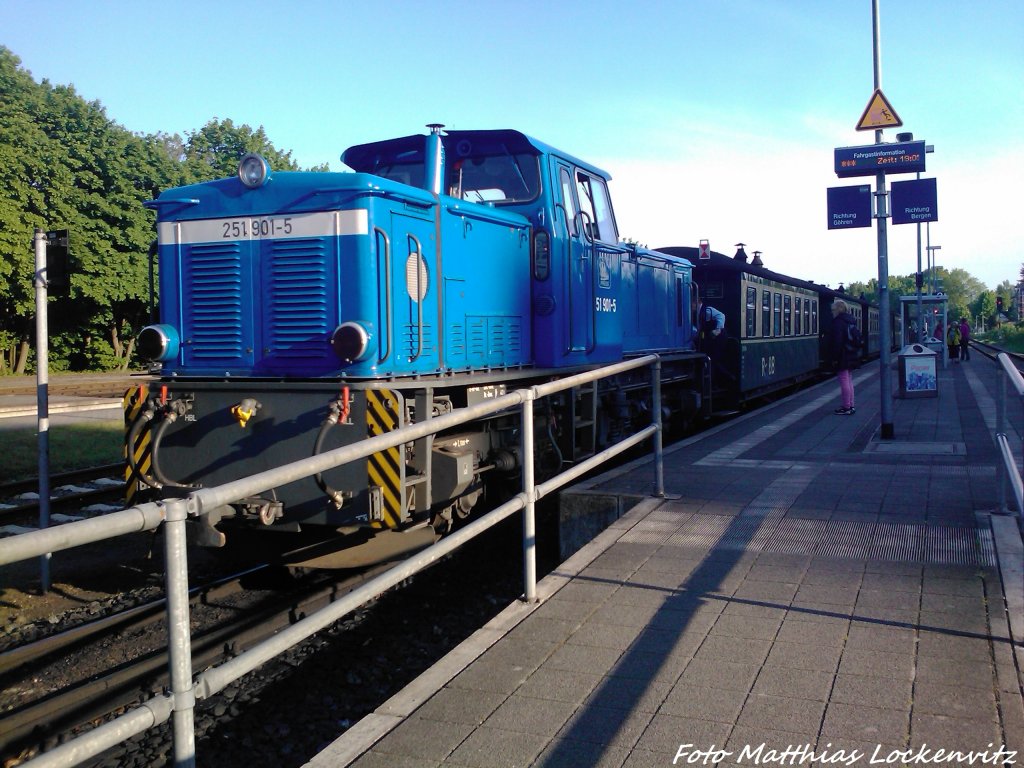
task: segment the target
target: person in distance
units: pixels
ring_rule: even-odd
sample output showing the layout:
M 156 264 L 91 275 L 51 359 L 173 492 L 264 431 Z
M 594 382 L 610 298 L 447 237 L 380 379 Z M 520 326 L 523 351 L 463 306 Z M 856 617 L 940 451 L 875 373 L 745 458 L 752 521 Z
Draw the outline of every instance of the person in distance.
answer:
M 852 375 L 852 371 L 858 367 L 860 358 L 860 351 L 857 339 L 859 335 L 855 318 L 849 312 L 849 307 L 843 299 L 837 299 L 830 305 L 833 318 L 830 340 L 833 364 L 836 369 L 841 393 L 842 405 L 833 412 L 837 415 L 855 415 L 854 389 Z

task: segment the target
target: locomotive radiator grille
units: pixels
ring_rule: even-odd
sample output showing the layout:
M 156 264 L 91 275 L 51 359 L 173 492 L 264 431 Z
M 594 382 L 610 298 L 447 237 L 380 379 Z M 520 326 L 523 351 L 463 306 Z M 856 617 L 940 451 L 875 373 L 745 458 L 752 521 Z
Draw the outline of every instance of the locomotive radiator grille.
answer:
M 329 316 L 328 300 L 334 301 L 329 285 L 324 243 L 318 239 L 303 240 L 275 240 L 268 243 L 271 252 L 264 263 L 269 265 L 269 272 L 264 279 L 270 297 L 269 310 L 268 346 L 277 357 L 292 359 L 321 359 L 329 354 L 327 340 L 335 325 Z
M 186 329 L 185 340 L 191 347 L 191 356 L 196 359 L 234 360 L 241 357 L 243 345 L 242 320 L 243 315 L 241 255 L 237 244 L 199 244 L 191 246 L 185 272 L 185 284 L 190 287 L 191 306 L 186 316 L 190 318 L 191 326 Z
M 368 480 L 371 487 L 379 488 L 381 493 L 380 518 L 371 521 L 374 526 L 393 528 L 398 526 L 402 518 L 402 480 L 401 447 L 394 447 L 371 455 L 367 461 Z M 398 396 L 390 390 L 367 390 L 366 411 L 367 433 L 368 437 L 373 437 L 391 432 L 400 427 L 400 407 Z

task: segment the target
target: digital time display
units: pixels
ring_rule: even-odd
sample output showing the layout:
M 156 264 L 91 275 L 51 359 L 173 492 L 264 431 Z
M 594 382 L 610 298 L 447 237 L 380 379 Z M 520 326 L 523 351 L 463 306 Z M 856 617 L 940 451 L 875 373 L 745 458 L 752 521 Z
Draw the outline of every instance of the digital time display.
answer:
M 925 171 L 925 141 L 879 144 L 866 146 L 835 148 L 835 174 L 840 177 L 847 177 L 873 175 L 880 173 L 905 173 Z

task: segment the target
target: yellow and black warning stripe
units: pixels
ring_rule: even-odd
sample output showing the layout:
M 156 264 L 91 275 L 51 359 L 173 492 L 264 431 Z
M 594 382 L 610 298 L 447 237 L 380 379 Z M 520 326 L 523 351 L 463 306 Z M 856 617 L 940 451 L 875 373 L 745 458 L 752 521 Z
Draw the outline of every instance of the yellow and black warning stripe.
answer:
M 148 385 L 138 385 L 128 389 L 123 398 L 123 403 L 125 434 L 123 452 L 125 463 L 124 467 L 125 491 L 125 503 L 129 506 L 135 503 L 140 490 L 149 486 L 143 482 L 140 472 L 149 474 L 151 460 L 151 438 L 149 424 L 142 428 L 135 439 L 134 445 L 127 445 L 132 426 L 141 415 L 148 393 Z M 134 464 L 138 471 L 132 469 L 133 462 L 128 460 L 130 450 L 134 460 Z
M 401 447 L 397 446 L 371 455 L 367 464 L 369 486 L 380 488 L 382 500 L 381 509 L 381 519 L 372 521 L 374 526 L 393 528 L 398 526 L 402 519 L 403 507 Z M 393 391 L 384 389 L 376 390 L 371 389 L 366 391 L 366 417 L 368 437 L 373 437 L 393 431 L 401 426 L 401 407 L 399 395 Z

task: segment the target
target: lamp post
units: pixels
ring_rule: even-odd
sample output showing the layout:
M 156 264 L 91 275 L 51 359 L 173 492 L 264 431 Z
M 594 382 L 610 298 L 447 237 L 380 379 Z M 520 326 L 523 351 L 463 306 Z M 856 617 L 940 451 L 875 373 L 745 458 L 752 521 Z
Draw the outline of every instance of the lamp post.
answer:
M 937 267 L 935 260 L 934 251 L 940 250 L 943 246 L 932 246 L 930 243 L 930 227 L 926 227 L 928 243 L 926 250 L 928 251 L 929 273 L 929 293 L 933 295 L 936 293 L 936 278 L 935 271 Z
M 924 338 L 924 322 L 922 300 L 922 249 L 921 224 L 919 221 L 916 225 L 917 265 L 917 270 L 915 280 L 918 333 L 918 342 Z M 897 142 L 913 142 L 913 133 L 906 132 L 897 134 Z M 926 145 L 925 150 L 926 154 L 934 152 L 934 145 Z M 921 177 L 920 170 L 916 174 L 916 178 L 919 182 Z

